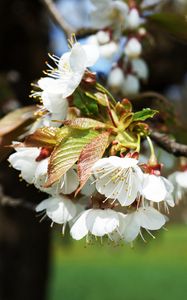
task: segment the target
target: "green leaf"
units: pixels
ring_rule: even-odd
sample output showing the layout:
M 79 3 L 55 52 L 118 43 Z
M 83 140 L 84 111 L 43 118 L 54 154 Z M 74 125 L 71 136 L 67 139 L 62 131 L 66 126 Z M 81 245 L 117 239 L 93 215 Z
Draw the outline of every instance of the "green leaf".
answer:
M 89 97 L 84 93 L 81 91 L 77 91 L 74 95 L 74 104 L 83 114 L 87 116 L 96 115 L 98 114 L 98 107 L 97 103 L 93 98 Z
M 149 108 L 146 108 L 141 111 L 136 112 L 134 113 L 132 121 L 134 122 L 135 121 L 145 121 L 146 119 L 154 117 L 155 114 L 159 112 L 157 110 L 153 110 Z
M 76 193 L 78 193 L 82 188 L 90 176 L 92 167 L 96 161 L 100 159 L 103 155 L 108 145 L 109 134 L 108 132 L 104 132 L 100 134 L 100 135 L 93 139 L 90 143 L 85 146 L 81 152 L 78 163 L 78 173 L 80 181 L 80 186 L 77 191 Z
M 99 121 L 89 118 L 75 118 L 77 119 L 69 120 L 64 121 L 64 125 L 65 125 L 71 128 L 82 129 L 88 129 L 92 128 L 94 129 L 105 128 L 106 126 L 105 124 Z
M 137 141 L 138 143 L 137 135 L 133 133 L 126 130 L 123 132 L 119 132 L 116 138 L 116 140 L 120 142 L 120 144 L 124 147 L 128 149 L 136 149 L 137 147 Z
M 84 130 L 86 131 L 79 130 L 75 130 L 71 132 L 71 136 L 62 141 L 54 150 L 51 155 L 48 170 L 48 180 L 46 184 L 45 183 L 45 187 L 48 187 L 61 178 L 77 161 L 83 148 L 93 139 L 99 134 L 98 132 L 91 130 Z
M 154 14 L 150 16 L 149 15 L 149 19 L 157 25 L 158 25 L 163 29 L 175 36 L 182 39 L 187 39 L 187 22 L 185 17 L 185 13 L 184 15 L 180 15 L 175 13 L 168 13 L 164 12 L 162 13 Z

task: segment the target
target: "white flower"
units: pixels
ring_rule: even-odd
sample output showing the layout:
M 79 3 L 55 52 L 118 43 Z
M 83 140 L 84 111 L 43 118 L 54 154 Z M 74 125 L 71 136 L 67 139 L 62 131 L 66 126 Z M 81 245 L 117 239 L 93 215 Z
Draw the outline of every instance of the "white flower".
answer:
M 31 184 L 34 184 L 39 190 L 43 191 L 52 195 L 57 195 L 60 193 L 66 194 L 70 194 L 76 190 L 79 184 L 78 177 L 76 171 L 72 168 L 65 173 L 58 182 L 54 184 L 49 188 L 44 188 L 43 186 L 47 179 L 47 170 L 48 166 L 49 158 L 44 159 L 40 161 L 35 161 L 40 154 L 41 149 L 33 147 L 29 148 L 22 148 L 16 147 L 16 152 L 9 156 L 8 160 L 13 167 L 18 170 L 21 171 L 21 175 L 24 180 Z
M 59 120 L 63 120 L 66 118 L 67 114 L 68 107 L 68 103 L 67 99 L 63 98 L 62 95 L 63 94 L 57 94 L 54 90 L 54 93 L 51 93 L 47 92 L 46 88 L 47 80 L 49 80 L 49 86 L 51 81 L 50 78 L 46 78 L 46 80 L 45 81 L 41 80 L 38 81 L 38 85 L 43 91 L 41 94 L 42 101 L 44 106 L 48 111 L 54 115 L 56 115 L 61 114 L 60 118 L 62 118 Z
M 167 201 L 168 198 L 168 205 L 170 200 L 171 202 L 170 195 L 172 194 L 173 190 L 173 186 L 171 182 L 164 177 L 162 176 L 158 176 L 150 174 L 144 174 L 144 177 L 141 194 L 148 200 L 155 202 Z
M 148 72 L 148 67 L 146 63 L 143 59 L 134 59 L 131 61 L 132 67 L 132 71 L 141 79 L 145 80 L 148 78 L 149 70 Z
M 116 1 L 110 0 L 92 0 L 93 5 L 94 4 L 95 8 L 93 12 L 91 14 L 91 25 L 95 28 L 101 29 L 112 26 L 118 27 L 120 28 L 125 26 L 125 21 L 128 11 L 128 5 L 120 0 Z M 115 21 L 117 20 L 118 22 Z
M 173 193 L 175 201 L 176 202 L 180 201 L 184 196 L 184 195 L 187 191 L 187 171 L 177 171 L 169 175 L 168 180 L 174 185 L 174 189 Z
M 122 158 L 115 156 L 111 156 L 107 158 L 103 158 L 97 161 L 94 165 L 92 169 L 93 173 L 96 178 L 96 188 L 100 194 L 104 194 L 107 198 L 106 199 L 110 198 L 111 199 L 118 200 L 122 206 L 127 206 L 133 203 L 137 196 L 137 195 L 141 188 L 141 183 L 143 178 L 143 174 L 141 170 L 138 165 L 138 160 L 131 158 Z
M 124 51 L 127 56 L 132 59 L 134 58 L 138 58 L 141 54 L 142 50 L 142 46 L 140 42 L 139 43 L 138 39 L 134 38 L 130 38 L 125 46 L 125 47 Z
M 96 35 L 92 35 L 87 39 L 87 43 L 90 45 L 94 45 L 98 47 L 98 51 L 100 55 L 100 57 L 103 57 L 107 59 L 111 59 L 118 51 L 119 50 L 119 46 L 116 42 L 112 41 L 108 41 L 107 43 L 100 43 L 101 39 L 101 38 Z M 104 42 L 104 39 L 103 40 Z
M 167 218 L 155 209 L 151 207 L 139 207 L 135 212 L 124 215 L 123 220 L 123 227 L 120 228 L 120 232 L 122 237 L 123 237 L 126 242 L 131 242 L 137 237 L 140 232 L 141 235 L 141 227 L 145 229 L 149 232 L 149 230 L 157 230 L 161 228 L 165 223 Z
M 118 51 L 119 49 L 119 47 L 117 43 L 113 41 L 112 41 L 108 43 L 100 46 L 99 48 L 100 56 L 108 59 L 112 58 Z
M 39 212 L 44 210 L 46 211 L 46 215 L 52 220 L 52 222 L 59 224 L 65 224 L 70 221 L 75 217 L 77 212 L 76 205 L 71 200 L 66 197 L 62 196 L 51 197 L 47 199 L 42 201 L 41 203 L 36 206 L 36 212 Z
M 75 43 L 72 48 L 71 51 L 64 54 L 62 56 L 60 59 L 53 58 L 59 68 L 53 70 L 49 73 L 49 77 L 41 78 L 38 83 L 41 88 L 48 94 L 54 94 L 61 95 L 62 98 L 65 98 L 69 96 L 73 93 L 80 83 L 83 77 L 85 71 L 87 67 L 93 66 L 99 57 L 98 48 L 92 45 L 80 45 L 80 43 Z M 51 106 L 51 100 L 50 103 Z M 57 105 L 58 108 L 58 102 Z
M 133 75 L 130 74 L 126 76 L 125 77 L 122 87 L 122 93 L 125 95 L 133 95 L 138 93 L 140 89 L 140 83 L 137 77 Z
M 17 147 L 15 148 L 16 152 L 10 155 L 8 159 L 8 160 L 14 169 L 21 171 L 21 175 L 24 180 L 31 184 L 34 182 L 36 169 L 38 166 L 39 161 L 38 163 L 36 160 L 40 153 L 40 149 L 38 148 L 32 147 L 34 148 L 19 148 Z
M 71 228 L 70 233 L 73 238 L 77 240 L 81 239 L 90 233 L 96 236 L 103 237 L 101 236 L 108 235 L 117 229 L 119 225 L 119 213 L 116 212 L 111 209 L 89 209 L 80 214 L 80 215 L 75 222 Z
M 110 41 L 110 36 L 109 32 L 103 31 L 101 30 L 96 33 L 97 40 L 100 45 L 109 43 Z
M 168 177 L 168 178 L 171 182 L 180 186 L 181 188 L 186 189 L 187 189 L 187 171 L 177 171 L 175 172 Z
M 122 86 L 124 82 L 124 76 L 123 72 L 121 68 L 117 67 L 118 68 L 114 68 L 109 74 L 108 79 L 108 86 L 117 91 L 120 91 Z
M 142 23 L 142 19 L 140 17 L 138 10 L 135 8 L 134 8 L 130 10 L 128 15 L 127 16 L 126 22 L 127 24 L 126 23 L 127 28 L 131 29 L 135 29 L 139 27 L 141 24 Z

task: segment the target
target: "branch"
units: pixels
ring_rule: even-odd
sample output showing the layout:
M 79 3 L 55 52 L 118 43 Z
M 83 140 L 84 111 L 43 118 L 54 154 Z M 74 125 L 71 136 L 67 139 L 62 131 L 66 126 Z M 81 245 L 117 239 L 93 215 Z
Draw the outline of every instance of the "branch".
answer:
M 149 91 L 140 93 L 139 94 L 134 96 L 133 99 L 134 100 L 136 100 L 148 98 L 155 98 L 159 100 L 168 105 L 168 103 L 171 107 L 171 105 L 167 98 L 161 94 L 157 92 L 152 91 Z
M 19 206 L 23 207 L 27 209 L 31 209 L 31 210 L 35 211 L 35 209 L 36 205 L 30 202 L 25 201 L 27 200 L 17 199 L 13 198 L 4 194 L 3 191 L 1 184 L 0 186 L 0 205 L 5 206 L 17 207 Z
M 159 146 L 165 150 L 169 153 L 170 153 L 176 156 L 182 156 L 187 157 L 187 145 L 178 143 L 172 138 L 170 137 L 166 134 L 158 132 L 153 131 L 152 130 L 150 135 L 153 141 Z
M 73 32 L 74 34 L 75 30 L 70 24 L 65 21 L 59 12 L 59 11 L 56 6 L 52 0 L 41 0 L 45 7 L 47 11 L 56 25 L 57 25 L 63 30 L 67 37 L 70 37 Z
M 48 13 L 51 17 L 55 24 L 65 33 L 66 37 L 70 38 L 73 33 L 75 34 L 77 38 L 82 38 L 95 33 L 99 30 L 91 28 L 78 28 L 80 29 L 75 28 L 65 20 L 64 19 L 57 8 L 53 0 L 41 0 L 46 9 Z

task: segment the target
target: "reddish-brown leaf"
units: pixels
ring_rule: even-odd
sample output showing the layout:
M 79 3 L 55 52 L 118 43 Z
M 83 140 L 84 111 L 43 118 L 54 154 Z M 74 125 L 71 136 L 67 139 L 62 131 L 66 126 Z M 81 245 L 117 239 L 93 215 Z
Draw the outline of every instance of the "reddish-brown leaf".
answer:
M 76 194 L 78 193 L 87 181 L 91 174 L 91 170 L 94 163 L 102 157 L 108 144 L 109 134 L 109 132 L 103 132 L 89 143 L 85 146 L 81 152 L 78 162 L 78 174 L 80 181 L 80 186 L 77 191 Z
M 71 120 L 67 120 L 63 122 L 65 126 L 66 125 L 72 128 L 85 130 L 86 129 L 94 129 L 105 128 L 106 126 L 105 124 L 99 121 L 89 118 L 78 118 Z

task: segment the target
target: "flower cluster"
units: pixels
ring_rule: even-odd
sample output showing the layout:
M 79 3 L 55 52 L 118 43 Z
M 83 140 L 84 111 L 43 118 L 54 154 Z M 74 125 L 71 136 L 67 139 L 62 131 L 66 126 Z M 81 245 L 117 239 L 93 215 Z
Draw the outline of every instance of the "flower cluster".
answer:
M 64 233 L 66 223 L 70 225 L 70 233 L 73 238 L 78 240 L 84 237 L 89 241 L 92 235 L 98 237 L 106 236 L 112 241 L 116 243 L 120 241 L 131 242 L 139 235 L 144 239 L 142 230 L 145 230 L 153 236 L 150 230 L 157 230 L 165 225 L 167 218 L 160 210 L 168 211 L 168 206 L 174 207 L 175 199 L 173 195 L 174 186 L 170 181 L 161 175 L 161 166 L 157 161 L 152 143 L 149 137 L 149 126 L 145 121 L 154 116 L 158 112 L 147 108 L 134 113 L 130 102 L 127 98 L 119 102 L 114 99 L 110 92 L 97 82 L 95 73 L 87 69 L 95 63 L 99 55 L 97 47 L 89 45 L 84 46 L 74 41 L 71 45 L 71 49 L 60 58 L 52 56 L 55 66 L 54 68 L 48 64 L 49 69 L 46 73 L 47 76 L 40 79 L 32 95 L 40 100 L 39 110 L 34 114 L 38 117 L 22 143 L 14 142 L 13 146 L 17 152 L 10 155 L 8 160 L 13 167 L 21 172 L 20 176 L 27 182 L 48 195 L 46 199 L 36 206 L 36 212 L 45 212 L 43 217 L 48 217 L 53 223 L 62 224 L 62 232 Z M 144 163 L 139 162 L 141 143 L 147 139 L 151 152 L 151 159 Z M 116 1 L 115 5 L 120 7 L 120 1 Z
M 98 46 L 101 56 L 108 58 L 113 58 L 115 62 L 108 76 L 108 86 L 116 93 L 120 93 L 124 95 L 133 95 L 138 93 L 140 89 L 140 81 L 146 82 L 148 76 L 148 67 L 145 61 L 142 57 L 144 44 L 149 44 L 149 35 L 145 27 L 147 20 L 146 16 L 150 14 L 150 12 L 154 13 L 154 7 L 161 1 L 156 1 L 153 3 L 146 3 L 146 1 L 140 1 L 139 5 L 137 1 L 109 0 L 104 1 L 96 0 L 92 0 L 93 6 L 93 10 L 90 15 L 92 27 L 98 29 L 97 34 L 89 36 L 87 42 Z M 149 6 L 151 6 L 151 12 Z

